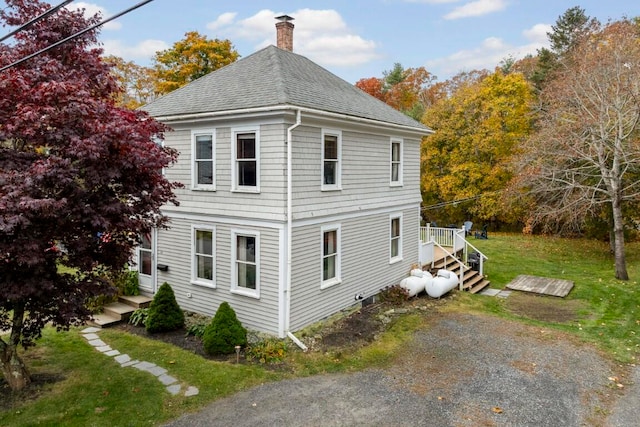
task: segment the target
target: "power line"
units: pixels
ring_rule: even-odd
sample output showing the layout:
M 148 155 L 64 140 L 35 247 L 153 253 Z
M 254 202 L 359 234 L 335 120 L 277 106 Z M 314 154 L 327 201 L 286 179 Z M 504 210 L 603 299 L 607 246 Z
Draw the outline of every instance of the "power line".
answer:
M 10 64 L 0 68 L 0 72 L 1 72 L 21 64 L 31 59 L 65 43 L 79 37 L 84 34 L 95 29 L 136 9 L 154 0 L 145 0 L 125 10 L 102 21 L 76 33 L 51 45 Z
M 0 39 L 0 43 L 1 42 L 11 37 L 21 31 L 29 27 L 35 23 L 51 15 L 61 8 L 68 4 L 74 0 L 66 0 L 60 4 L 51 8 L 45 12 L 32 19 L 28 22 L 22 25 Z

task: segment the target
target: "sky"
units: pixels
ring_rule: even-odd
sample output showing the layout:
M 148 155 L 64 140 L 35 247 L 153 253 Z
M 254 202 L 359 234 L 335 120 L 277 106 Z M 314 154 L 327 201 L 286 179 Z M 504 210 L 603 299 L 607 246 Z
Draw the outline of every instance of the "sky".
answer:
M 312 60 L 350 83 L 369 77 L 381 77 L 398 62 L 405 68 L 424 67 L 442 82 L 461 71 L 486 68 L 492 70 L 504 59 L 511 56 L 518 59 L 548 45 L 547 34 L 558 18 L 568 9 L 575 6 L 583 8 L 586 14 L 603 22 L 628 17 L 640 16 L 640 1 L 636 0 L 310 0 L 303 1 L 287 0 L 242 0 L 230 1 L 208 0 L 155 0 L 103 26 L 100 39 L 106 52 L 149 67 L 155 52 L 169 48 L 189 31 L 196 31 L 210 38 L 228 39 L 243 58 L 275 42 L 275 17 L 285 14 L 294 18 L 294 51 Z M 68 7 L 86 9 L 86 14 L 100 12 L 105 19 L 136 4 L 141 0 L 94 0 L 85 2 L 73 1 Z M 61 0 L 48 0 L 52 4 L 58 4 Z

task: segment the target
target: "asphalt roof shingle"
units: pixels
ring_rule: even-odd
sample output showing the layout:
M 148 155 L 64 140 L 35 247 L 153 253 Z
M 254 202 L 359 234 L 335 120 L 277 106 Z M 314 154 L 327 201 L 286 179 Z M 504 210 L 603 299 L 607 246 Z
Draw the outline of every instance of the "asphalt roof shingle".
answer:
M 320 110 L 430 131 L 429 128 L 364 92 L 301 55 L 272 46 L 263 49 L 200 78 L 140 108 L 155 117 L 167 117 L 179 115 L 227 111 L 274 106 L 289 105 Z

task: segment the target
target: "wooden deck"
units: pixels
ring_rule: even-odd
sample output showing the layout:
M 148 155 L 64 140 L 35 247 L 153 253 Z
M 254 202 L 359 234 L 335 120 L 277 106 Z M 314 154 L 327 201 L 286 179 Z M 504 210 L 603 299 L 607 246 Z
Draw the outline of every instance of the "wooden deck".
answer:
M 542 294 L 561 297 L 565 297 L 570 292 L 574 285 L 572 281 L 557 279 L 525 275 L 519 275 L 505 287 L 509 289 Z

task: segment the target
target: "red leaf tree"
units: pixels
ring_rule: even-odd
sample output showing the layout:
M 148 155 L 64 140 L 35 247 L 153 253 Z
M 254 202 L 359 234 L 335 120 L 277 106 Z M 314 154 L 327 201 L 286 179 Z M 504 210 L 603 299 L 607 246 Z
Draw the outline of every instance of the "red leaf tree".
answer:
M 166 129 L 143 112 L 127 110 L 114 105 L 113 100 L 120 89 L 110 73 L 110 66 L 101 60 L 101 49 L 97 47 L 96 32 L 92 31 L 0 73 L 0 330 L 10 330 L 9 335 L 0 339 L 0 365 L 5 379 L 15 391 L 30 383 L 29 373 L 17 352 L 19 345 L 29 347 L 39 337 L 44 326 L 49 323 L 60 329 L 86 321 L 90 314 L 85 305 L 89 298 L 110 292 L 112 287 L 102 278 L 111 270 L 122 269 L 129 259 L 140 234 L 166 224 L 159 208 L 166 202 L 176 202 L 172 191 L 178 184 L 168 182 L 160 171 L 175 162 L 177 153 L 156 143 Z M 98 18 L 85 19 L 81 11 L 62 10 L 20 32 L 7 44 L 0 44 L 0 66 L 5 66 L 64 39 L 97 22 Z M 0 22 L 7 27 L 17 27 L 51 8 L 47 3 L 31 0 L 5 0 L 7 7 L 0 11 Z

